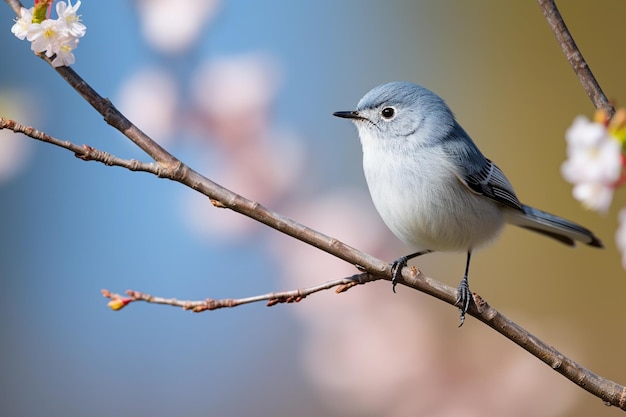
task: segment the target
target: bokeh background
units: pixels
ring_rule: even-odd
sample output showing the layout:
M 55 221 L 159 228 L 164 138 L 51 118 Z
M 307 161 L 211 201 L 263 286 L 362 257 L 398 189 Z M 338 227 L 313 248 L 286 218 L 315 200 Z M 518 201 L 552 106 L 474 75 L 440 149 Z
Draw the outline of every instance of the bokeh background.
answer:
M 611 416 L 620 414 L 471 317 L 460 330 L 456 309 L 402 286 L 394 296 L 388 282 L 377 282 L 337 295 L 332 292 L 315 295 L 298 304 L 269 307 L 259 304 L 195 315 L 172 308 L 139 303 L 116 313 L 108 309 L 100 289 L 121 292 L 130 288 L 177 299 L 234 298 L 314 284 L 352 274 L 355 268 L 236 214 L 212 208 L 207 200 L 182 186 L 147 175 L 78 160 L 68 152 L 7 132 L 0 132 L 0 415 L 9 416 L 209 415 L 214 416 Z M 475 254 L 471 274 L 472 289 L 509 317 L 594 372 L 625 384 L 623 311 L 626 277 L 614 241 L 618 211 L 626 202 L 620 190 L 606 216 L 586 211 L 571 197 L 571 187 L 559 174 L 565 155 L 564 132 L 577 114 L 592 116 L 592 106 L 567 63 L 536 2 L 464 1 L 274 1 L 162 0 L 85 2 L 79 8 L 88 31 L 76 51 L 75 71 L 165 147 L 211 179 L 292 218 L 386 260 L 410 252 L 387 231 L 371 205 L 360 166 L 361 152 L 355 128 L 331 112 L 352 109 L 363 94 L 375 85 L 392 80 L 409 80 L 425 85 L 444 97 L 482 150 L 504 170 L 524 202 L 581 222 L 605 240 L 606 250 L 572 249 L 522 230 L 508 228 L 496 245 Z M 125 158 L 147 159 L 126 139 L 108 126 L 53 70 L 10 33 L 14 12 L 4 4 L 1 9 L 0 113 L 63 139 L 90 145 Z M 619 104 L 626 102 L 624 1 L 560 2 L 562 12 L 578 44 L 607 94 Z M 414 262 L 427 274 L 456 287 L 464 266 L 464 254 L 432 254 Z

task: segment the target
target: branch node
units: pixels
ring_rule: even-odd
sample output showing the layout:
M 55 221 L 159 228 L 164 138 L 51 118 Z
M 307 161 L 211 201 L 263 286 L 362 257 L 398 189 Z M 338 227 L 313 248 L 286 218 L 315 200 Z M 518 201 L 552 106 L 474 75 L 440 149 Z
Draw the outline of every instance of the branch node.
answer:
M 360 284 L 359 282 L 351 282 L 346 284 L 340 285 L 338 286 L 335 291 L 337 294 L 345 292 L 351 288 Z
M 275 305 L 280 303 L 281 301 L 280 299 L 276 298 L 268 300 L 268 301 L 266 305 L 267 307 L 271 307 Z
M 210 198 L 210 201 L 213 206 L 217 208 L 227 208 L 222 202 L 212 198 Z

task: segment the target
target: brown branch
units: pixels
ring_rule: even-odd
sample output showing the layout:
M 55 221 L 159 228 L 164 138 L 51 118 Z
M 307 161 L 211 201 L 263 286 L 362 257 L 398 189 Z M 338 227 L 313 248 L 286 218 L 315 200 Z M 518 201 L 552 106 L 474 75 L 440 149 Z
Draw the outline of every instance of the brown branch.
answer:
M 139 171 L 151 173 L 159 177 L 164 176 L 164 170 L 159 164 L 141 162 L 133 159 L 129 160 L 116 157 L 106 152 L 98 150 L 90 146 L 86 145 L 79 146 L 69 141 L 64 141 L 51 136 L 32 127 L 23 125 L 13 120 L 0 116 L 0 129 L 9 129 L 16 133 L 21 133 L 34 139 L 51 144 L 72 151 L 77 158 L 87 161 L 97 161 L 109 166 L 117 166 L 126 168 L 132 171 Z
M 596 108 L 604 111 L 610 118 L 614 115 L 615 111 L 613 106 L 607 98 L 593 74 L 590 68 L 576 44 L 563 19 L 556 5 L 554 0 L 537 0 L 545 17 L 557 39 L 565 56 L 579 79 L 585 91 Z
M 23 6 L 19 0 L 5 0 L 6 3 L 13 9 L 14 13 L 18 16 L 20 16 L 20 11 Z
M 270 307 L 280 303 L 287 303 L 300 302 L 309 295 L 337 287 L 336 293 L 344 292 L 351 287 L 380 279 L 380 278 L 367 273 L 362 273 L 348 277 L 331 281 L 315 286 L 301 289 L 269 293 L 245 298 L 235 299 L 208 299 L 198 301 L 180 300 L 173 298 L 166 298 L 150 295 L 139 291 L 129 290 L 125 291 L 126 296 L 113 293 L 105 289 L 101 291 L 103 296 L 110 299 L 109 307 L 115 310 L 119 310 L 132 302 L 141 301 L 149 303 L 166 305 L 177 307 L 197 313 L 206 311 L 210 311 L 222 308 L 230 308 L 263 301 L 268 301 L 267 306 Z
M 71 151 L 80 158 L 147 172 L 179 182 L 209 197 L 216 206 L 229 208 L 293 237 L 303 241 L 343 260 L 359 266 L 368 273 L 355 276 L 370 281 L 381 279 L 390 280 L 391 272 L 388 264 L 341 242 L 280 215 L 217 184 L 185 165 L 142 132 L 120 113 L 108 100 L 103 98 L 69 67 L 59 67 L 54 69 L 103 116 L 106 122 L 120 131 L 155 160 L 155 165 L 120 159 L 87 146 L 80 146 L 53 138 L 39 131 L 2 119 L 6 127 Z M 477 318 L 526 350 L 584 389 L 602 399 L 607 403 L 626 410 L 626 388 L 589 371 L 540 340 L 493 309 L 481 298 L 475 294 L 475 303 L 470 306 L 469 314 Z M 104 295 L 123 304 L 120 308 L 131 302 L 140 301 L 204 309 L 232 306 L 267 300 L 270 306 L 279 302 L 298 301 L 310 294 L 338 286 L 344 290 L 354 285 L 354 276 L 334 281 L 307 289 L 268 294 L 239 300 L 183 301 L 156 297 L 130 290 L 129 298 L 103 291 Z M 415 268 L 403 268 L 400 283 L 440 299 L 452 305 L 456 302 L 456 289 L 425 276 Z M 21 5 L 15 0 L 5 0 L 17 13 Z M 589 70 L 582 60 L 574 67 L 575 71 Z M 553 3 L 539 0 L 542 7 Z M 554 18 L 554 14 L 545 14 L 549 21 Z M 592 92 L 602 91 L 597 87 Z M 41 59 L 50 60 L 40 55 Z

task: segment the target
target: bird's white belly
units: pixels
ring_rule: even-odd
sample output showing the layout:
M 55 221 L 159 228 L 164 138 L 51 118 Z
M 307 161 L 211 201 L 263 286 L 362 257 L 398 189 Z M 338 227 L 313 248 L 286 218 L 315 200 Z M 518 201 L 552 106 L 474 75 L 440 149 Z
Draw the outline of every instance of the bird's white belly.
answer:
M 377 161 L 376 166 L 369 166 L 370 159 L 364 158 L 364 169 L 369 188 L 375 207 L 390 230 L 402 241 L 416 250 L 451 251 L 468 251 L 488 243 L 497 237 L 504 224 L 501 209 L 496 203 L 483 196 L 471 192 L 454 174 L 450 166 L 433 166 L 429 163 L 417 164 L 413 159 L 411 165 L 420 171 L 403 169 L 402 157 L 394 161 Z

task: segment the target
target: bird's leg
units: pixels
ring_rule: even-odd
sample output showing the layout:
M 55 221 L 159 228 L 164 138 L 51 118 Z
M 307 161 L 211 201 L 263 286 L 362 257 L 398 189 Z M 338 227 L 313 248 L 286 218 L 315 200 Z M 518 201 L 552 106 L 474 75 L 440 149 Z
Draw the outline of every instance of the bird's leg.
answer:
M 468 274 L 471 256 L 471 251 L 472 250 L 468 251 L 466 265 L 465 273 L 457 289 L 457 298 L 455 304 L 459 306 L 460 314 L 460 322 L 459 327 L 461 327 L 464 323 L 466 311 L 469 309 L 470 301 L 473 297 L 469 287 L 468 278 Z
M 399 277 L 400 277 L 402 269 L 407 265 L 408 260 L 415 258 L 424 254 L 431 253 L 431 250 L 424 250 L 401 257 L 392 262 L 391 266 L 392 278 L 392 288 L 394 293 L 396 292 L 395 288 Z

